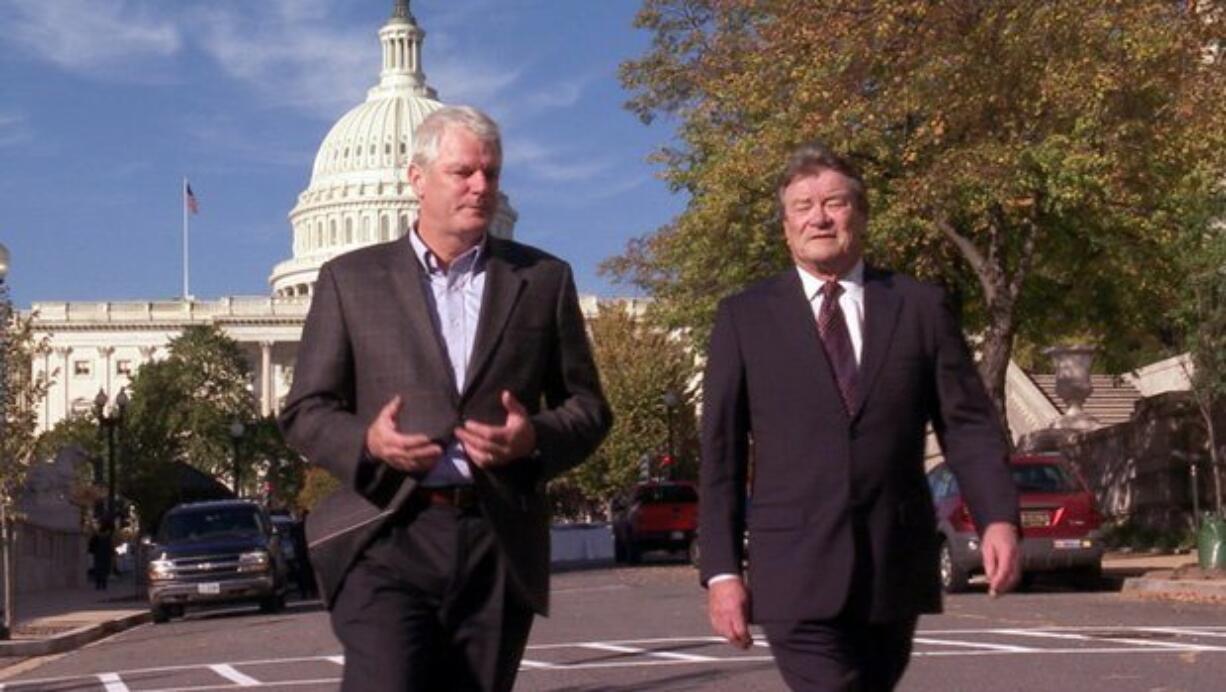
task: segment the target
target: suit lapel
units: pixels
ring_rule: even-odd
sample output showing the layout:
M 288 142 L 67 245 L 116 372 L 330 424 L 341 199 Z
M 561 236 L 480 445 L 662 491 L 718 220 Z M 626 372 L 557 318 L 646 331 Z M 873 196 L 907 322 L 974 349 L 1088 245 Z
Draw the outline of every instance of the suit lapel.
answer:
M 796 268 L 793 267 L 777 277 L 773 290 L 776 296 L 769 302 L 779 327 L 771 338 L 779 340 L 781 362 L 794 363 L 799 377 L 812 372 L 818 392 L 823 392 L 835 402 L 839 399 L 838 388 L 828 359 L 822 347 L 814 315 Z M 831 409 L 847 415 L 842 405 L 831 405 Z
M 404 324 L 409 334 L 409 347 L 425 354 L 430 362 L 428 366 L 436 372 L 453 373 L 444 345 L 435 329 L 423 287 L 423 270 L 418 259 L 415 255 L 407 233 L 395 246 L 396 250 L 388 255 L 390 262 L 384 268 L 389 278 L 394 296 L 405 316 Z M 451 389 L 454 397 L 456 389 L 453 385 Z M 454 381 L 454 374 L 448 377 Z
M 485 270 L 486 274 L 484 291 L 477 329 L 461 396 L 466 396 L 489 359 L 502 335 L 511 312 L 521 293 L 525 280 L 515 269 L 512 263 L 505 253 L 504 247 L 497 239 L 489 238 L 487 246 L 488 253 Z
M 897 322 L 897 315 L 901 307 L 901 300 L 897 292 L 893 289 L 889 274 L 866 266 L 864 274 L 865 282 L 865 323 L 863 333 L 863 347 L 857 392 L 856 414 L 861 411 L 886 358 Z

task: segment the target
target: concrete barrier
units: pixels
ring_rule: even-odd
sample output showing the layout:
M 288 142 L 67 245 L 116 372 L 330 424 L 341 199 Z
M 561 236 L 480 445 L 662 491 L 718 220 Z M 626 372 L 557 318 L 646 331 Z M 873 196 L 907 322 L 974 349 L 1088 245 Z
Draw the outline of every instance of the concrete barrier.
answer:
M 575 523 L 573 524 L 557 524 L 551 527 L 551 557 L 553 565 L 570 565 L 612 563 L 614 558 L 614 544 L 612 526 L 608 523 Z

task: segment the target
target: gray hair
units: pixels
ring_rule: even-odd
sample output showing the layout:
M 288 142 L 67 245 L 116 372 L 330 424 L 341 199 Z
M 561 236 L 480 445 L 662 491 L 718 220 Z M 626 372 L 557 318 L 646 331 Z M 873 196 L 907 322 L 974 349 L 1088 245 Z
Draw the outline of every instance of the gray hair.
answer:
M 859 170 L 846 158 L 835 153 L 821 143 L 811 142 L 797 147 L 789 157 L 782 172 L 779 177 L 776 188 L 776 195 L 782 219 L 782 200 L 785 189 L 798 178 L 818 174 L 827 170 L 832 170 L 843 175 L 853 181 L 854 204 L 861 213 L 868 216 L 869 208 L 865 184 Z
M 446 106 L 429 114 L 414 131 L 411 163 L 423 168 L 429 165 L 437 158 L 439 145 L 444 134 L 449 126 L 459 126 L 469 131 L 480 141 L 494 151 L 500 160 L 502 155 L 501 140 L 499 128 L 495 121 L 483 112 L 470 106 Z

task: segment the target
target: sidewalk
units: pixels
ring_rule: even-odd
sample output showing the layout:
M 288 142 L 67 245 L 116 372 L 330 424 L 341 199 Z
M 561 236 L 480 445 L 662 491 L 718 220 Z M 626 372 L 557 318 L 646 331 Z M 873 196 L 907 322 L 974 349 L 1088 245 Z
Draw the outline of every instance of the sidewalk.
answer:
M 98 591 L 90 587 L 18 595 L 16 602 L 16 625 L 11 640 L 0 642 L 0 666 L 3 658 L 38 656 L 68 651 L 109 635 L 152 620 L 143 590 L 138 593 L 130 573 L 110 582 L 108 590 Z M 1103 558 L 1104 578 L 1108 583 L 1119 585 L 1122 595 L 1226 603 L 1226 578 L 1204 578 L 1195 567 L 1196 554 L 1169 555 L 1110 553 Z
M 0 641 L 0 657 L 22 657 L 46 655 L 71 650 L 108 635 L 152 619 L 142 586 L 138 592 L 132 573 L 127 573 L 111 580 L 106 590 L 95 590 L 92 585 L 80 588 L 15 594 L 13 631 L 9 640 Z

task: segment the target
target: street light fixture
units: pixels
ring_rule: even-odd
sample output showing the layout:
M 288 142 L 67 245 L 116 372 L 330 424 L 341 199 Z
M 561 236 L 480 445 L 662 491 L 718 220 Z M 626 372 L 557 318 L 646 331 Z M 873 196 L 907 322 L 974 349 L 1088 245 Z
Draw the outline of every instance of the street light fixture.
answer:
M 129 400 L 125 387 L 121 389 L 108 413 L 107 409 L 108 397 L 104 390 L 100 389 L 94 400 L 94 411 L 100 426 L 106 432 L 107 440 L 107 468 L 108 476 L 107 503 L 106 508 L 108 521 L 116 521 L 116 498 L 117 492 L 116 453 L 115 430 L 122 427 L 125 413 Z
M 240 466 L 240 442 L 244 434 L 246 429 L 243 423 L 236 419 L 230 425 L 228 431 L 231 438 L 233 450 L 233 476 L 234 492 L 236 497 L 241 497 L 241 492 L 240 481 L 241 477 Z

